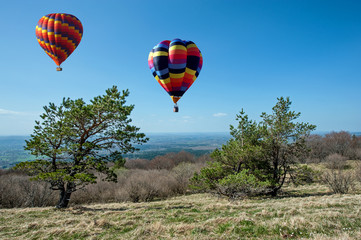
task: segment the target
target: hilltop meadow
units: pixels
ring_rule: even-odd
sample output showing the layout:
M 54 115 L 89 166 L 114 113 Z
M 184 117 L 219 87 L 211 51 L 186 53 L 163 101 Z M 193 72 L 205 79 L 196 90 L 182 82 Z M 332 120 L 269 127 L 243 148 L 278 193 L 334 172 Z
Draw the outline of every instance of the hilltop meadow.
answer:
M 101 240 L 105 239 L 164 240 L 178 239 L 211 240 L 239 239 L 266 240 L 301 239 L 326 240 L 361 240 L 361 113 L 360 109 L 361 1 L 144 1 L 68 1 L 1 1 L 0 16 L 7 34 L 1 40 L 0 146 L 0 240 L 64 240 Z
M 311 135 L 306 142 L 310 152 L 300 160 L 299 165 L 305 166 L 301 183 L 288 175 L 284 186 L 276 197 L 267 195 L 230 197 L 217 190 L 208 191 L 191 188 L 193 175 L 214 161 L 209 154 L 198 156 L 185 151 L 156 156 L 152 159 L 128 159 L 123 167 L 117 170 L 117 182 L 107 182 L 99 181 L 73 193 L 68 208 L 58 209 L 54 207 L 58 200 L 58 192 L 50 190 L 50 184 L 39 181 L 29 181 L 29 176 L 20 171 L 9 169 L 0 171 L 0 239 L 336 239 L 361 239 L 361 150 L 361 137 L 345 132 L 334 132 L 324 135 Z
M 360 193 L 339 195 L 330 193 L 327 188 L 317 184 L 305 187 L 291 188 L 285 189 L 285 194 L 276 198 L 256 199 L 245 199 L 241 201 L 232 201 L 209 194 L 197 194 L 185 195 L 157 201 L 134 203 L 130 202 L 74 205 L 67 209 L 57 210 L 52 207 L 23 208 L 5 209 L 0 210 L 0 239 L 335 239 L 360 239 L 361 235 L 361 197 Z

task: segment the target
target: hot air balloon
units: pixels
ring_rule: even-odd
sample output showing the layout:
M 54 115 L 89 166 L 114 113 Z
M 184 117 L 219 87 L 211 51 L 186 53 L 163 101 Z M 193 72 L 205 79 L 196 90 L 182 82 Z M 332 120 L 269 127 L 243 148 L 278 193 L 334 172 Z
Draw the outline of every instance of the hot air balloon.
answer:
M 36 27 L 36 37 L 40 45 L 43 49 L 53 60 L 57 65 L 57 71 L 61 71 L 62 69 L 60 66 L 62 62 L 63 62 L 67 59 L 80 43 L 83 33 L 83 28 L 81 23 L 79 19 L 71 14 L 61 13 L 53 13 L 42 17 L 39 21 Z
M 177 39 L 171 40 L 173 41 L 165 40 L 154 47 L 150 53 L 148 59 L 148 64 L 154 77 L 170 96 L 175 104 L 174 108 L 174 112 L 178 112 L 178 107 L 177 102 L 191 86 L 198 76 L 201 70 L 203 62 L 202 55 L 196 44 L 191 41 Z

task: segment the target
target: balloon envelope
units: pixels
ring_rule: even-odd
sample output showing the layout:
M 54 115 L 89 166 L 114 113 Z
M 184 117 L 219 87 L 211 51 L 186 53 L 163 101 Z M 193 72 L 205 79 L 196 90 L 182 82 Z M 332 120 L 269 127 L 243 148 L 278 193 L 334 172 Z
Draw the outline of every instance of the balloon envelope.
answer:
M 54 61 L 58 66 L 67 59 L 79 44 L 81 40 L 83 33 L 83 27 L 79 19 L 74 16 L 70 14 L 62 13 L 53 13 L 42 17 L 39 21 L 36 27 L 36 37 L 40 45 L 43 49 Z
M 158 82 L 171 97 L 174 103 L 178 101 L 194 82 L 198 76 L 201 70 L 203 62 L 202 55 L 196 44 L 191 41 L 176 39 L 171 41 L 167 40 L 161 42 L 154 47 L 150 53 L 148 59 L 148 63 L 153 75 Z

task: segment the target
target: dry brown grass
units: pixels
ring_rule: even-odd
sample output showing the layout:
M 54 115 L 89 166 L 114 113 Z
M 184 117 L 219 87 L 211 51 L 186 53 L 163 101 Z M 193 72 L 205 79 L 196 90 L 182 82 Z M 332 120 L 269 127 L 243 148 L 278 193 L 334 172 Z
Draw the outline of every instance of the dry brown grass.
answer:
M 177 197 L 168 200 L 145 203 L 118 203 L 75 206 L 65 210 L 57 210 L 50 208 L 0 209 L 0 239 L 195 239 L 199 240 L 204 239 L 361 239 L 361 194 L 355 194 L 335 195 L 328 192 L 327 188 L 315 184 L 310 186 L 298 188 L 290 195 L 277 198 L 261 199 L 249 199 L 233 202 L 207 194 L 199 194 Z

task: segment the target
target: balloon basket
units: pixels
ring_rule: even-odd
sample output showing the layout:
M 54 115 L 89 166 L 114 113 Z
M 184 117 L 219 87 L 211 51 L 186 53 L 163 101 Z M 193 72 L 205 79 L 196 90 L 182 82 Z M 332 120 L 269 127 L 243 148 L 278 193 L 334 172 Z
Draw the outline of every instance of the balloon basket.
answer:
M 176 105 L 175 104 L 173 111 L 174 112 L 178 112 L 179 110 L 178 106 Z
M 62 71 L 62 68 L 61 67 L 57 67 L 56 70 L 58 71 Z

